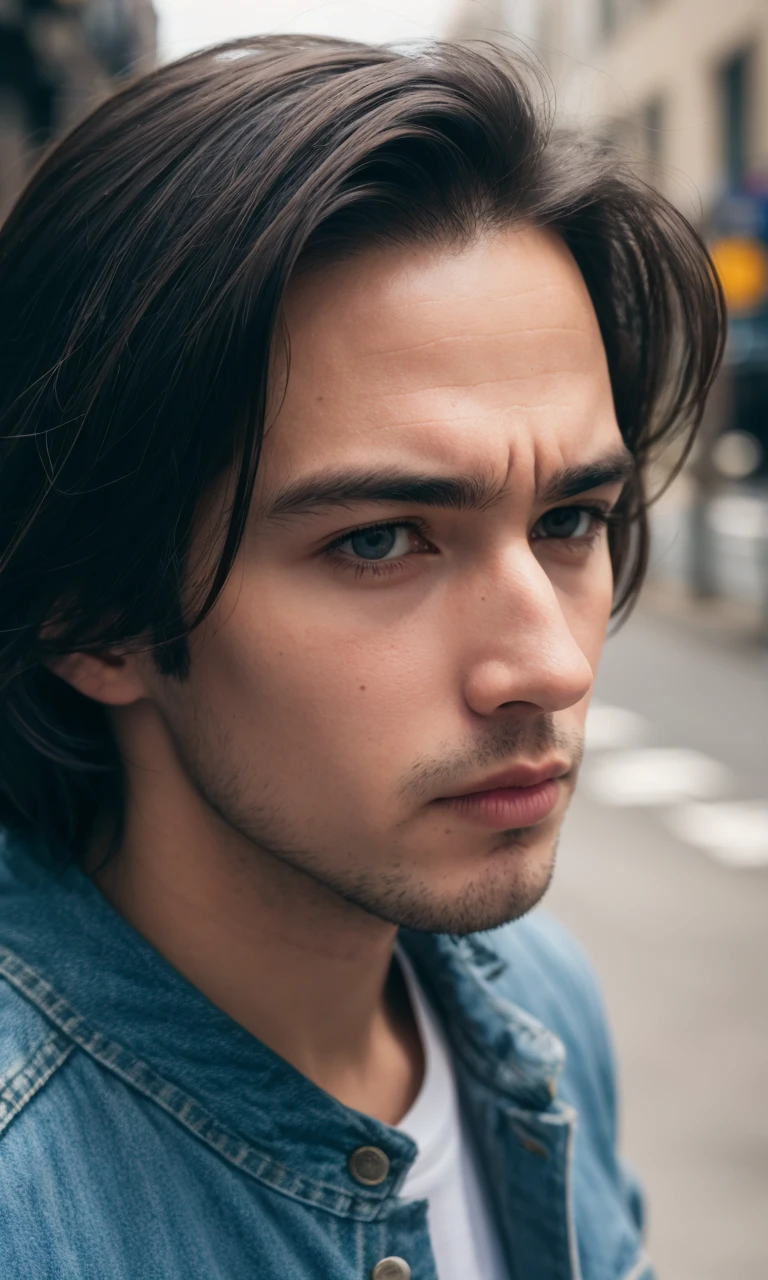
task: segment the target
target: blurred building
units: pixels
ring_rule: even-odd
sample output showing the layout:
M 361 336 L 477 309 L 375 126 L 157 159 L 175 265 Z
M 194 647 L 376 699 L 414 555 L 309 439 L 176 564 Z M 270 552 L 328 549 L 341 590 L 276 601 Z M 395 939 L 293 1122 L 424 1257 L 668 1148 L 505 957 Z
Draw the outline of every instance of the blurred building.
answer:
M 761 601 L 768 629 L 768 0 L 455 0 L 449 35 L 458 40 L 519 38 L 541 60 L 551 77 L 561 121 L 568 118 L 622 144 L 641 172 L 681 208 L 707 239 L 725 290 L 729 314 L 729 336 L 724 369 L 710 402 L 698 450 L 687 472 L 687 496 L 683 497 L 688 584 L 696 595 L 732 594 Z M 729 505 L 729 535 L 713 532 L 716 498 L 736 491 L 740 502 Z
M 587 118 L 596 128 L 622 132 L 629 144 L 666 169 L 660 180 L 676 203 L 708 208 L 727 187 L 738 187 L 753 180 L 768 181 L 768 3 L 764 0 L 490 0 L 460 0 L 454 10 L 452 35 L 456 38 L 489 37 L 506 31 L 529 42 L 551 72 L 563 109 Z
M 156 16 L 151 0 L 0 0 L 0 217 L 4 215 L 45 143 L 74 124 L 127 73 L 150 68 L 156 57 Z
M 703 230 L 713 252 L 729 304 L 730 333 L 725 377 L 719 389 L 720 423 L 712 423 L 712 458 L 702 460 L 700 481 L 714 493 L 719 483 L 714 463 L 731 479 L 768 477 L 768 0 L 539 0 L 540 20 L 554 25 L 554 42 L 560 52 L 552 68 L 567 102 L 602 131 L 618 135 L 656 183 Z M 693 570 L 702 594 L 711 593 L 703 563 Z M 739 432 L 718 452 L 717 435 L 727 430 Z

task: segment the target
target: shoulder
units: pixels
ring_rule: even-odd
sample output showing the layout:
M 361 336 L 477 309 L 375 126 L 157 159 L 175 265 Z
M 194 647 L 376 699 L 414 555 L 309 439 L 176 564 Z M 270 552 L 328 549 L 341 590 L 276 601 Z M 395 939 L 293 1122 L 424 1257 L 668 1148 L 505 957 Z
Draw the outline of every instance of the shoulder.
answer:
M 600 1119 L 607 1135 L 615 1131 L 616 1091 L 612 1044 L 601 990 L 593 965 L 584 949 L 561 923 L 544 911 L 538 909 L 523 919 L 481 936 L 483 942 L 503 964 L 494 985 L 511 1002 L 524 1009 L 560 1038 L 566 1050 L 566 1064 L 563 1074 L 564 1089 Z
M 43 1017 L 0 973 L 0 1184 L 0 1274 L 20 1278 L 49 1276 L 51 1255 L 48 1245 L 51 1215 L 55 1210 L 56 1157 L 65 1154 L 51 1142 L 51 1091 L 57 1092 L 57 1085 L 73 1053 L 73 1043 Z
M 617 1148 L 617 1088 L 613 1046 L 599 982 L 587 953 L 568 931 L 549 914 L 539 909 L 530 915 L 481 938 L 503 964 L 496 981 L 498 990 L 517 1006 L 524 1009 L 557 1035 L 565 1049 L 565 1060 L 558 1092 L 564 1100 L 574 1105 L 580 1121 L 575 1153 L 576 1166 L 584 1175 L 577 1189 L 590 1199 L 589 1189 L 607 1177 L 611 1192 L 622 1201 L 634 1231 L 641 1235 L 645 1216 L 643 1189 L 634 1170 L 620 1158 Z M 641 1275 L 651 1277 L 650 1267 L 644 1262 Z M 582 1216 L 591 1214 L 591 1205 L 581 1206 Z
M 33 942 L 50 930 L 52 956 L 56 954 L 55 932 L 45 895 L 46 869 L 0 832 L 0 1175 L 5 1188 L 11 1170 L 14 1185 L 34 1163 L 33 1157 L 51 1137 L 51 1107 L 60 1112 L 70 1090 L 71 1064 L 83 1056 L 66 1030 L 78 1022 L 77 1014 L 66 1006 L 33 961 L 28 961 L 24 945 L 31 937 Z M 27 1160 L 19 1155 L 27 1146 Z M 0 1213 L 6 1201 L 0 1195 Z
M 30 1104 L 37 1094 L 66 1062 L 73 1050 L 72 1042 L 56 1028 L 18 992 L 2 971 L 2 955 L 0 955 L 0 1025 L 2 1029 L 0 1040 L 0 1141 L 10 1127 Z
M 73 1051 L 72 1042 L 55 1027 L 31 998 L 43 983 L 37 971 L 30 969 L 21 957 L 24 953 L 16 944 L 16 937 L 24 937 L 29 920 L 37 933 L 42 933 L 47 923 L 46 902 L 36 895 L 45 878 L 44 866 L 4 829 L 0 828 L 0 1161 L 3 1155 L 3 1139 L 47 1083 L 67 1060 Z
M 506 966 L 501 982 L 510 985 L 522 997 L 542 1005 L 550 1005 L 556 1015 L 562 1008 L 575 1009 L 581 1017 L 604 1022 L 604 1013 L 600 989 L 592 963 L 583 947 L 563 925 L 552 916 L 539 909 L 525 917 L 490 933 L 480 935 L 484 945 L 490 948 Z

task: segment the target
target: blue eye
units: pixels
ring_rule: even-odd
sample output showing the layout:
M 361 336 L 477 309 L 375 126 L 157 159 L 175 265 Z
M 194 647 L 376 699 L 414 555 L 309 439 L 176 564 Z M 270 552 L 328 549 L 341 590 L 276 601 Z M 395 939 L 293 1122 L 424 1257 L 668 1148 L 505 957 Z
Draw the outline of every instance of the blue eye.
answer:
M 327 550 L 331 552 L 339 552 L 344 547 L 343 554 L 345 558 L 359 565 L 384 561 L 389 563 L 391 559 L 408 555 L 413 548 L 413 533 L 419 534 L 418 526 L 411 522 L 393 522 L 387 524 L 371 525 L 354 530 L 335 541 Z
M 538 520 L 531 534 L 536 538 L 559 539 L 587 539 L 595 534 L 606 521 L 606 513 L 598 508 L 579 506 L 553 508 Z
M 423 523 L 416 521 L 393 521 L 386 524 L 369 525 L 350 532 L 338 538 L 325 549 L 324 554 L 338 567 L 352 570 L 358 577 L 368 572 L 378 576 L 405 570 L 412 555 L 429 548 L 423 537 Z
M 349 545 L 354 554 L 363 558 L 376 560 L 384 558 L 391 553 L 397 542 L 397 531 L 400 526 L 394 525 L 386 526 L 373 526 L 350 534 L 345 540 Z

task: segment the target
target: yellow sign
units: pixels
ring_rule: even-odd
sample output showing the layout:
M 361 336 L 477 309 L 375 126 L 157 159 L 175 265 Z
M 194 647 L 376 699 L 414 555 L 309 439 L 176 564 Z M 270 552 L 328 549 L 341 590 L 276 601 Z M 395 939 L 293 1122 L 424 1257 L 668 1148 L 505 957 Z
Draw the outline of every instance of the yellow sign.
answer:
M 760 241 L 748 237 L 728 236 L 720 239 L 710 246 L 710 251 L 716 270 L 721 282 L 729 309 L 736 312 L 753 310 L 762 304 L 768 296 L 768 253 Z

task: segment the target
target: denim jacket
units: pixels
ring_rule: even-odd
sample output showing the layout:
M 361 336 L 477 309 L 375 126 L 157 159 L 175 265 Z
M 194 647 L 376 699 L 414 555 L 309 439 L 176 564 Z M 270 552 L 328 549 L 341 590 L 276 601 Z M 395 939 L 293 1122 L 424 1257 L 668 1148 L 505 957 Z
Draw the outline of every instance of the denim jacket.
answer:
M 60 871 L 7 837 L 0 846 L 0 1277 L 14 1280 L 367 1280 L 378 1262 L 393 1255 L 409 1263 L 412 1280 L 437 1280 L 424 1201 L 400 1201 L 398 1193 L 416 1153 L 414 1142 L 394 1128 L 338 1103 L 211 1003 L 122 918 L 77 866 Z M 614 1075 L 603 1010 L 591 971 L 579 949 L 555 922 L 537 913 L 492 933 L 464 938 L 401 931 L 400 940 L 448 1033 L 459 1088 L 512 1280 L 653 1280 L 641 1247 L 641 1194 L 617 1157 Z M 359 1182 L 354 1172 L 366 1164 L 349 1158 L 363 1146 L 378 1149 L 377 1168 L 389 1170 L 375 1186 Z

